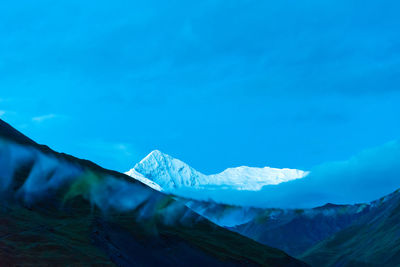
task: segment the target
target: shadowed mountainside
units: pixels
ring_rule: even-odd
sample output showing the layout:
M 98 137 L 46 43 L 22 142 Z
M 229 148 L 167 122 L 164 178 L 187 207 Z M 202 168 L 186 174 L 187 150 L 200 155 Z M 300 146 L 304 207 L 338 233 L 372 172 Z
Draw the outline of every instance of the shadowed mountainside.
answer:
M 172 197 L 156 191 L 123 174 L 105 169 L 91 162 L 53 151 L 46 146 L 37 144 L 0 120 L 0 194 L 2 201 L 0 212 L 0 260 L 5 266 L 20 265 L 24 263 L 58 265 L 72 264 L 91 265 L 147 266 L 152 265 L 175 266 L 199 265 L 224 266 L 251 265 L 278 266 L 305 266 L 305 264 L 289 256 L 280 250 L 268 247 L 213 224 L 187 208 L 183 202 L 176 201 Z
M 294 256 L 300 255 L 317 243 L 345 228 L 370 211 L 371 207 L 367 204 L 353 205 L 338 205 L 328 204 L 321 207 L 310 209 L 267 209 L 226 205 L 213 202 L 204 202 L 188 200 L 186 205 L 199 214 L 217 224 L 267 245 L 281 249 Z
M 299 258 L 313 266 L 400 266 L 400 229 L 399 225 L 400 219 L 400 194 L 398 190 L 393 193 L 370 203 L 350 205 L 341 205 L 327 204 L 321 207 L 310 209 L 287 210 L 283 209 L 265 209 L 224 205 L 216 203 L 211 203 L 188 200 L 187 205 L 195 211 L 212 221 L 220 225 L 232 224 L 234 222 L 244 222 L 228 228 L 266 245 L 278 248 L 287 252 L 291 255 Z
M 338 232 L 332 236 L 324 240 L 304 253 L 301 258 L 314 266 L 400 266 L 400 260 L 400 192 L 396 191 L 390 195 L 373 202 L 370 211 L 362 216 L 348 227 Z

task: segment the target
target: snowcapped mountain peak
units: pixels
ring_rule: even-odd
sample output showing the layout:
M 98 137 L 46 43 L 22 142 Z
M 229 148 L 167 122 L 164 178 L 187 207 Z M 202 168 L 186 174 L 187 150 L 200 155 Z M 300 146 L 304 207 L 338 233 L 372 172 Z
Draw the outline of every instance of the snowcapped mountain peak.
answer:
M 142 160 L 134 166 L 134 170 L 161 186 L 165 190 L 182 187 L 190 187 L 197 186 L 202 183 L 206 176 L 195 170 L 185 163 L 168 155 L 163 153 L 158 150 L 154 150 Z
M 158 150 L 153 150 L 144 158 L 137 164 L 139 164 L 143 162 L 152 161 L 156 162 L 161 160 L 163 158 L 167 156 L 167 155 Z
M 161 188 L 162 190 L 171 192 L 175 189 L 187 187 L 192 188 L 212 188 L 216 187 L 223 188 L 228 188 L 240 190 L 251 190 L 255 191 L 260 190 L 263 186 L 271 184 L 277 184 L 304 177 L 309 173 L 301 170 L 284 168 L 282 169 L 268 167 L 260 168 L 244 166 L 233 168 L 229 168 L 220 173 L 211 175 L 206 175 L 194 169 L 187 164 L 164 153 L 158 150 L 154 150 L 138 163 L 129 171 L 126 174 L 138 179 L 156 189 Z

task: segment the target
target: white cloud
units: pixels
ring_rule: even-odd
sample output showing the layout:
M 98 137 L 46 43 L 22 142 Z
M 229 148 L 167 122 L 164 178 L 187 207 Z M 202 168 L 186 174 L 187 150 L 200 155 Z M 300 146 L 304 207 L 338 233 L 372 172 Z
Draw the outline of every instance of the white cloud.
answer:
M 58 117 L 58 115 L 52 113 L 50 114 L 43 115 L 41 116 L 37 116 L 32 118 L 32 121 L 37 122 L 39 123 L 44 121 L 47 120 L 52 119 Z
M 344 204 L 364 203 L 378 199 L 400 188 L 400 141 L 393 141 L 378 147 L 366 150 L 345 161 L 329 162 L 315 167 L 311 169 L 311 173 L 303 179 L 298 179 L 276 185 L 269 185 L 265 186 L 259 191 L 215 190 L 196 190 L 188 188 L 183 189 L 176 194 L 189 197 L 197 196 L 195 198 L 204 200 L 211 199 L 217 202 L 238 205 L 252 206 L 272 208 L 310 208 L 323 205 L 327 203 Z
M 6 113 L 6 111 L 2 110 L 0 110 L 0 118 L 2 118 Z M 1 103 L 1 98 L 0 101 Z

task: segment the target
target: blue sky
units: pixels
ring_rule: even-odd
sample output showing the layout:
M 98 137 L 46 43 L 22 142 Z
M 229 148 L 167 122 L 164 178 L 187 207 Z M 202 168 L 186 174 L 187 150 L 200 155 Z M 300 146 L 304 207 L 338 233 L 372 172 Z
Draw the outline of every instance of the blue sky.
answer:
M 344 1 L 144 1 L 37 1 L 0 3 L 0 117 L 37 141 L 61 151 L 92 160 L 108 168 L 125 171 L 155 148 L 183 160 L 204 173 L 216 173 L 228 167 L 241 165 L 287 167 L 306 169 L 328 161 L 345 160 L 363 150 L 398 139 L 400 132 L 400 22 L 398 1 Z

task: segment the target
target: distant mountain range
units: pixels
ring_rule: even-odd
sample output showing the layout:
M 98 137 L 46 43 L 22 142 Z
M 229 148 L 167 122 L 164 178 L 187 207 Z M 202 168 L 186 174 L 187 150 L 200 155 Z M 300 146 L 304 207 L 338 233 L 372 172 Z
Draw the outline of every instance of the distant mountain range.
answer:
M 130 170 L 125 173 L 143 182 L 156 189 L 174 193 L 175 189 L 186 188 L 194 188 L 198 189 L 211 188 L 219 189 L 224 188 L 239 190 L 244 190 L 255 191 L 260 190 L 263 186 L 276 184 L 302 178 L 306 176 L 308 172 L 300 170 L 286 168 L 282 169 L 267 167 L 259 168 L 243 166 L 234 168 L 229 168 L 220 173 L 211 175 L 206 175 L 196 170 L 183 162 L 157 150 L 154 150 Z
M 136 174 L 147 183 L 156 183 L 159 190 L 166 191 L 173 194 L 180 193 L 179 189 L 183 187 L 189 187 L 193 189 L 190 198 L 186 198 L 186 206 L 217 224 L 267 245 L 278 248 L 314 266 L 400 266 L 400 201 L 400 195 L 399 190 L 373 202 L 350 205 L 337 205 L 329 203 L 323 206 L 307 209 L 297 209 L 261 208 L 229 205 L 212 201 L 199 201 L 196 196 L 196 191 L 211 186 L 216 190 L 228 187 L 235 190 L 259 190 L 263 185 L 279 183 L 305 177 L 309 172 L 297 170 L 283 169 L 242 167 L 229 169 L 217 175 L 204 175 L 182 162 L 158 151 L 153 151 L 132 169 L 127 174 L 131 175 Z
M 310 209 L 271 209 L 228 205 L 209 201 L 201 201 L 172 194 L 175 190 L 185 186 L 200 190 L 205 187 L 213 186 L 217 190 L 226 187 L 236 190 L 255 190 L 264 184 L 303 178 L 308 172 L 283 169 L 238 167 L 215 175 L 204 175 L 180 161 L 156 150 L 129 171 L 130 176 L 98 166 L 92 162 L 54 151 L 48 147 L 36 143 L 0 119 L 0 261 L 2 266 L 41 265 L 160 266 L 315 266 L 400 266 L 400 190 L 372 202 L 349 205 L 328 204 Z

